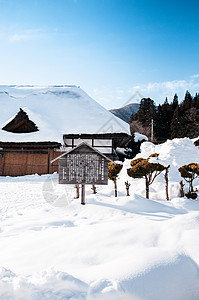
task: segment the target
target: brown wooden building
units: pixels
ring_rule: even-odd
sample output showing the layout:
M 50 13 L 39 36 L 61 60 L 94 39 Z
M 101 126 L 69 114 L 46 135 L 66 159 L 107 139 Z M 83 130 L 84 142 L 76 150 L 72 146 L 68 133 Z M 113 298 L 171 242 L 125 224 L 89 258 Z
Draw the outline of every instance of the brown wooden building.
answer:
M 115 154 L 115 147 L 119 145 L 117 141 L 123 141 L 128 139 L 129 126 L 102 107 L 77 86 L 50 86 L 46 87 L 24 86 L 0 86 L 0 105 L 1 109 L 0 120 L 0 175 L 5 176 L 17 176 L 35 174 L 43 174 L 52 173 L 58 170 L 58 162 L 50 163 L 54 159 L 71 148 L 77 146 L 77 141 L 80 137 L 103 153 L 112 156 Z M 66 135 L 63 141 L 63 134 L 76 134 L 72 137 L 70 136 L 68 141 Z M 83 135 L 78 133 L 85 133 Z M 68 143 L 70 139 L 71 143 Z
M 36 173 L 40 175 L 43 174 L 53 173 L 58 171 L 58 164 L 50 164 L 50 161 L 54 159 L 60 155 L 59 149 L 61 146 L 61 144 L 56 142 L 22 142 L 18 143 L 12 142 L 0 142 L 0 176 L 18 176 L 34 174 Z
M 60 155 L 60 151 L 61 143 L 48 141 L 50 142 L 0 142 L 0 176 L 18 176 L 34 174 L 36 173 L 40 175 L 43 174 L 52 173 L 59 170 L 57 165 L 51 165 L 50 161 L 54 159 Z M 2 129 L 3 130 L 17 135 L 39 131 L 35 123 L 29 119 L 27 113 L 20 108 L 20 110 L 13 119 L 6 124 Z

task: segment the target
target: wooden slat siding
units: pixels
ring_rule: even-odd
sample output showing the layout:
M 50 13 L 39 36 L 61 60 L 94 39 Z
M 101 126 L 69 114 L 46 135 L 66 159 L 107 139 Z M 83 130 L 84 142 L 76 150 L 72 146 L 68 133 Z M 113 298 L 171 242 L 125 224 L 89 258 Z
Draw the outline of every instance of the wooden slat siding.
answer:
M 47 172 L 47 154 L 32 154 L 22 153 L 18 154 L 14 153 L 5 153 L 4 156 L 4 162 L 3 175 L 6 176 L 18 176 L 35 174 L 36 173 L 40 175 L 42 174 L 46 174 Z
M 59 163 L 60 162 L 56 161 L 55 162 L 51 164 L 50 162 L 50 174 L 55 173 L 53 172 L 58 172 L 59 168 Z M 50 149 L 50 161 L 51 161 L 56 158 L 62 154 L 62 152 L 58 152 L 53 150 L 54 149 Z
M 3 174 L 3 157 L 4 156 L 0 155 L 0 176 L 4 175 Z
M 41 149 L 40 151 L 36 151 L 32 150 L 34 151 L 12 151 L 3 153 L 2 166 L 2 174 L 0 174 L 0 175 L 7 176 L 19 176 L 35 174 L 36 173 L 40 175 L 45 174 L 47 174 L 48 168 L 48 153 L 46 150 L 41 153 Z M 55 172 L 58 172 L 58 162 L 54 162 L 56 163 L 54 165 L 50 165 L 49 172 L 51 174 Z M 59 156 L 61 152 L 57 152 L 52 149 L 50 149 L 50 160 L 55 158 Z
M 41 175 L 43 174 L 47 174 L 48 170 L 48 148 L 50 152 L 50 158 L 55 158 L 60 155 L 60 152 L 57 153 L 54 149 L 59 149 L 61 146 L 61 144 L 57 142 L 0 142 L 0 148 L 3 148 L 0 152 L 3 156 L 2 163 L 0 166 L 0 175 L 7 176 L 19 176 L 35 174 L 36 173 Z M 49 173 L 53 173 L 58 171 L 58 164 L 49 167 Z

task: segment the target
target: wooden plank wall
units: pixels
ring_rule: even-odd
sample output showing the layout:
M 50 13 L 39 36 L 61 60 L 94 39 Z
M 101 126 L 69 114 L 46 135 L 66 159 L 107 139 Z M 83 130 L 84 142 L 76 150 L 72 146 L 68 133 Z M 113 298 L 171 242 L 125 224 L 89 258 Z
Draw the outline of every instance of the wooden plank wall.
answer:
M 21 176 L 26 175 L 37 174 L 36 173 L 40 175 L 49 173 L 48 172 L 48 162 L 52 160 L 62 154 L 61 152 L 57 152 L 52 149 L 49 149 L 49 153 L 50 155 L 48 160 L 48 150 L 44 149 L 46 150 L 41 153 L 37 153 L 40 151 L 33 151 L 30 153 L 25 153 L 29 151 L 22 151 L 18 153 L 14 152 L 7 152 L 3 154 L 2 162 L 1 160 L 0 163 L 0 175 L 5 176 Z M 55 172 L 58 171 L 58 162 L 55 162 L 53 165 L 49 164 L 49 172 L 50 174 Z

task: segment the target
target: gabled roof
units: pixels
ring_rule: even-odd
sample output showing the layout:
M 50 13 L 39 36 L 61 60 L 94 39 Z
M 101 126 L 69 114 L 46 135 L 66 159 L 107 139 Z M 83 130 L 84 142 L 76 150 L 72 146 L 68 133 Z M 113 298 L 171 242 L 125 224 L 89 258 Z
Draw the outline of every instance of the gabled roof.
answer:
M 14 118 L 1 129 L 3 130 L 14 133 L 29 133 L 33 132 L 38 131 L 38 128 L 34 122 L 30 120 L 26 112 L 24 112 L 20 107 L 20 110 Z
M 0 117 L 0 141 L 5 142 L 31 142 L 50 141 L 63 142 L 63 134 L 67 134 L 71 133 L 75 134 L 92 133 L 115 133 L 124 132 L 129 134 L 129 125 L 113 115 L 106 109 L 90 97 L 80 88 L 76 86 L 49 86 L 45 87 L 31 86 L 0 86 L 0 108 L 1 112 Z M 15 118 L 20 108 L 27 114 L 29 119 L 38 127 L 39 131 L 28 133 L 21 133 L 19 134 L 2 130 L 2 129 Z
M 51 161 L 51 163 L 55 162 L 55 161 L 60 159 L 66 155 L 73 153 L 71 152 L 77 152 L 75 151 L 79 149 L 77 148 L 81 148 L 84 145 L 91 149 L 93 151 L 97 153 L 103 157 L 107 160 L 111 162 L 114 162 L 105 155 L 99 151 L 95 148 L 90 145 L 84 141 L 77 146 L 67 152 L 64 153 L 58 157 Z

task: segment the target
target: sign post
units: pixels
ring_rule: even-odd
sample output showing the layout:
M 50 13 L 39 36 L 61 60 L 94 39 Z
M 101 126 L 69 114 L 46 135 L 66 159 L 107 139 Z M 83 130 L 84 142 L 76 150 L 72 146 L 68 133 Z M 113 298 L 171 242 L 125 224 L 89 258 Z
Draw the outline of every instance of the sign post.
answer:
M 81 204 L 84 205 L 86 204 L 85 199 L 85 184 L 82 184 L 81 198 Z
M 68 152 L 63 154 L 51 162 L 59 159 L 59 184 L 75 184 L 82 185 L 81 198 L 81 204 L 85 205 L 86 201 L 85 200 L 85 184 L 96 185 L 108 185 L 108 163 L 111 160 L 103 154 L 88 144 L 83 142 Z

